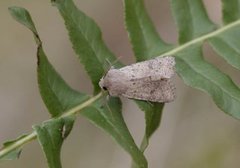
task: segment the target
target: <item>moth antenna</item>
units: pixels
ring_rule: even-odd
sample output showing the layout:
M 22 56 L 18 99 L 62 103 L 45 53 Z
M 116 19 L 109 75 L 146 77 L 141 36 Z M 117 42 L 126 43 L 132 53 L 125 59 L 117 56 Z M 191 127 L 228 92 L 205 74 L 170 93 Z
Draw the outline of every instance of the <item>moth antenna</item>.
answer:
M 112 62 L 108 59 L 106 59 L 106 61 L 108 65 L 108 70 L 111 69 L 109 67 L 112 67 L 113 63 L 110 63 Z
M 117 60 L 116 58 L 112 63 L 109 59 L 106 59 L 107 66 L 106 64 L 102 65 L 104 66 L 104 71 L 105 71 L 103 75 L 103 77 L 106 75 L 109 70 L 114 68 L 114 65 L 118 63 L 118 62 L 122 56 L 118 57 L 117 56 Z
M 114 68 L 114 65 L 116 65 L 122 57 L 121 55 L 120 57 L 117 57 L 112 63 L 107 57 L 106 61 L 108 65 L 107 71 L 108 70 L 112 68 Z M 109 69 L 109 67 L 110 67 L 110 68 Z
M 116 58 L 112 63 L 113 66 L 119 62 L 121 62 L 119 60 L 123 57 L 121 56 L 120 56 Z

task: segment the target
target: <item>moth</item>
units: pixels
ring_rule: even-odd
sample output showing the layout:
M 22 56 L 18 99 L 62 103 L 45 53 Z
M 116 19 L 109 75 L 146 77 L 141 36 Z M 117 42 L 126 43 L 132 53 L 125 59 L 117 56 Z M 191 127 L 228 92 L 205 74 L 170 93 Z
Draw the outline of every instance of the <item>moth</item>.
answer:
M 102 89 L 108 91 L 110 96 L 118 96 L 116 97 L 122 96 L 133 99 L 137 99 L 142 100 L 153 102 L 170 102 L 174 100 L 176 96 L 175 91 L 175 86 L 172 81 L 172 79 L 175 73 L 175 60 L 173 56 L 169 56 L 161 57 L 160 56 L 153 59 L 133 64 L 123 67 L 119 69 L 112 68 L 106 73 L 107 74 L 100 79 L 99 85 Z

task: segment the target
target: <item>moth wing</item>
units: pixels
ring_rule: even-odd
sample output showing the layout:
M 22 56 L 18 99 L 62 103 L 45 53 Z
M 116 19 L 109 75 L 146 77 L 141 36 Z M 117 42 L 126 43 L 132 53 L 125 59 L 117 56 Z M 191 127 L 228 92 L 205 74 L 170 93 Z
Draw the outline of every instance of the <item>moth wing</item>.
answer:
M 122 94 L 124 97 L 136 99 L 149 101 L 154 102 L 170 102 L 174 100 L 176 96 L 175 90 L 176 90 L 174 85 L 171 79 L 165 79 L 154 81 L 150 81 L 146 79 L 140 79 L 142 80 L 132 81 L 133 82 L 129 83 L 128 88 L 125 93 Z
M 159 79 L 159 77 L 168 79 L 174 76 L 175 72 L 175 58 L 171 56 L 167 56 L 163 57 L 156 57 L 153 66 L 152 64 L 153 68 L 152 69 L 156 71 L 156 69 L 158 73 L 153 73 L 156 79 Z
M 163 79 L 163 78 L 168 79 L 174 76 L 175 72 L 175 61 L 174 57 L 170 56 L 165 56 L 167 57 L 157 57 L 153 59 L 137 63 L 133 64 L 129 66 L 125 66 L 125 67 L 119 69 L 119 71 L 123 72 L 129 79 L 134 79 L 132 80 L 139 79 L 140 79 L 144 77 L 149 77 L 151 81 L 152 80 L 155 81 Z

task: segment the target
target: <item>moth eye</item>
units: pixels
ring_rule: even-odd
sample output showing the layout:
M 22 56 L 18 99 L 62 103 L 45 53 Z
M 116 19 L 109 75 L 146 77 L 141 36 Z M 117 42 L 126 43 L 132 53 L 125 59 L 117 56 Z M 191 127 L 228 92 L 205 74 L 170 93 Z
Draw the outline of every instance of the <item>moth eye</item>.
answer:
M 107 88 L 108 87 L 103 86 L 103 88 L 102 86 L 103 90 L 105 90 L 106 92 Z

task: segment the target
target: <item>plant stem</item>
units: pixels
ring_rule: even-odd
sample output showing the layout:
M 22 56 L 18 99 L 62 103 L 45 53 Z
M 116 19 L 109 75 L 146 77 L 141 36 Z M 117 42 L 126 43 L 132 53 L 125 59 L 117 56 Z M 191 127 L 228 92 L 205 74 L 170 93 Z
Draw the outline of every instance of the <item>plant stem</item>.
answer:
M 37 138 L 37 134 L 36 131 L 33 131 L 33 132 L 22 138 L 18 140 L 12 144 L 6 147 L 3 147 L 0 151 L 0 158 L 4 157 L 6 155 L 12 151 L 18 148 L 19 148 L 25 144 L 34 140 Z M 102 93 L 99 93 L 99 94 L 93 97 L 73 108 L 67 111 L 57 118 L 64 118 L 73 115 L 77 114 L 79 111 L 86 107 L 90 105 L 102 96 Z
M 216 30 L 210 33 L 204 35 L 198 38 L 192 40 L 184 44 L 177 47 L 176 48 L 162 54 L 159 56 L 173 55 L 187 48 L 192 45 L 202 42 L 208 39 L 218 35 L 222 33 L 227 31 L 232 28 L 240 25 L 240 20 L 238 20 L 236 21 L 231 23 Z
M 73 115 L 77 113 L 84 108 L 88 106 L 94 102 L 98 99 L 103 95 L 101 91 L 100 93 L 84 102 L 81 104 L 71 109 L 64 113 L 60 116 L 59 117 L 59 118 L 63 118 Z
M 14 150 L 20 147 L 24 144 L 30 142 L 35 139 L 36 139 L 37 135 L 35 131 L 32 132 L 32 133 L 22 138 L 15 142 L 11 145 L 3 148 L 0 150 L 0 158 L 4 156 Z

